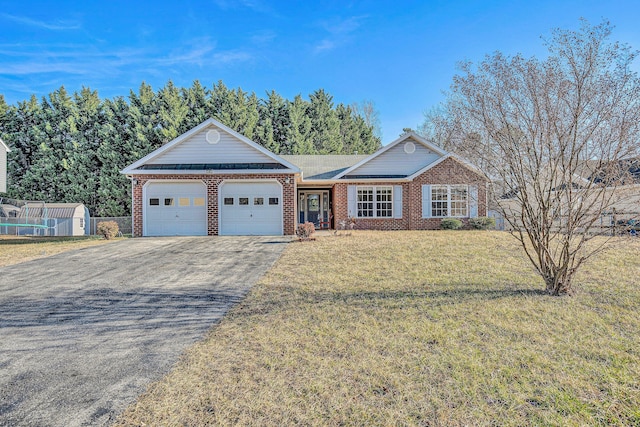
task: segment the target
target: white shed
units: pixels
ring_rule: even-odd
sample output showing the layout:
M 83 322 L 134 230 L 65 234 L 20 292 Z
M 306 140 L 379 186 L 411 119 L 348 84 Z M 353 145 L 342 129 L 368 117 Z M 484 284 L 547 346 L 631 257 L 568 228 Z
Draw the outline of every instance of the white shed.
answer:
M 22 227 L 24 231 L 18 231 L 18 234 L 40 234 L 52 236 L 78 236 L 89 235 L 89 224 L 90 220 L 88 208 L 82 203 L 28 203 L 24 206 L 22 206 L 17 214 L 18 219 L 24 219 L 24 223 L 33 222 L 38 222 L 49 227 L 34 233 L 37 229 L 32 230 L 28 227 Z

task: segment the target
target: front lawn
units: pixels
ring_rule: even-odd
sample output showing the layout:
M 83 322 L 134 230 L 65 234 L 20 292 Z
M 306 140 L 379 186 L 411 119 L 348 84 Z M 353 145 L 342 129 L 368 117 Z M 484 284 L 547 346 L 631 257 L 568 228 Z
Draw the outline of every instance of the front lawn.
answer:
M 120 417 L 121 425 L 516 425 L 640 425 L 640 239 L 621 238 L 616 248 L 599 256 L 581 273 L 575 297 L 551 297 L 543 294 L 544 284 L 534 273 L 511 236 L 497 232 L 355 232 L 350 236 L 326 236 L 312 242 L 292 243 L 279 261 L 247 297 L 203 341 L 190 348 L 171 373 L 152 387 Z
M 0 267 L 11 265 L 68 251 L 96 245 L 108 242 L 100 237 L 95 236 L 63 237 L 37 237 L 15 236 L 0 235 Z

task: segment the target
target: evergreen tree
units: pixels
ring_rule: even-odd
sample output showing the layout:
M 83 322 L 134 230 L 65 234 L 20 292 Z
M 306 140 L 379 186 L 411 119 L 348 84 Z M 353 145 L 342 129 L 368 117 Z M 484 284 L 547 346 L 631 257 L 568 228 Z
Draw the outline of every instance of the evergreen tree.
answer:
M 311 121 L 311 137 L 316 152 L 320 154 L 339 154 L 343 152 L 343 143 L 340 137 L 340 124 L 333 107 L 332 96 L 326 93 L 323 89 L 319 89 L 310 95 L 310 104 L 308 109 L 308 113 Z
M 264 137 L 271 142 L 260 141 L 267 149 L 270 146 L 274 147 L 274 152 L 278 154 L 291 154 L 292 151 L 291 142 L 289 138 L 291 124 L 288 107 L 288 102 L 273 90 L 267 93 L 267 98 L 261 101 L 259 109 L 260 115 L 260 126 L 270 129 L 269 131 L 265 130 L 261 133 L 265 134 L 270 131 L 270 135 Z
M 289 118 L 291 123 L 289 140 L 291 141 L 291 154 L 301 155 L 302 154 L 317 154 L 313 142 L 311 134 L 312 123 L 308 114 L 309 104 L 306 100 L 305 102 L 300 95 L 296 95 L 293 102 L 289 104 Z
M 187 107 L 187 114 L 184 123 L 184 132 L 196 126 L 210 118 L 210 106 L 207 99 L 208 95 L 208 91 L 202 86 L 199 80 L 195 80 L 190 88 L 184 89 L 182 91 L 182 95 L 185 100 Z
M 101 100 L 96 92 L 86 88 L 70 96 L 63 86 L 39 101 L 35 96 L 9 106 L 0 94 L 0 136 L 11 149 L 8 160 L 8 193 L 11 197 L 52 202 L 84 202 L 89 208 L 92 215 L 117 216 L 130 214 L 131 192 L 129 180 L 118 172 L 170 140 L 212 117 L 277 154 L 371 153 L 380 147 L 380 142 L 364 119 L 349 107 L 342 105 L 333 108 L 332 97 L 323 90 L 315 91 L 307 102 L 299 94 L 290 102 L 271 90 L 263 100 L 240 89 L 230 90 L 220 80 L 209 92 L 196 79 L 190 88 L 178 88 L 170 81 L 157 93 L 144 81 L 136 92 L 130 91 L 128 98 L 118 97 L 111 100 Z
M 104 102 L 104 110 L 107 121 L 100 131 L 100 144 L 97 151 L 97 157 L 102 165 L 99 177 L 97 196 L 99 202 L 95 212 L 96 216 L 123 216 L 131 213 L 131 185 L 129 179 L 119 172 L 126 166 L 139 159 L 127 149 L 132 146 L 130 139 L 132 135 L 129 121 L 131 117 L 128 104 L 121 96 L 112 101 L 108 100 Z
M 34 163 L 40 143 L 44 141 L 44 136 L 42 118 L 43 114 L 40 104 L 33 94 L 28 101 L 19 102 L 17 107 L 11 107 L 6 111 L 3 133 L 3 141 L 13 150 L 8 154 L 7 175 L 8 184 L 7 192 L 10 197 L 21 198 L 25 191 L 23 187 L 23 179 Z
M 158 113 L 159 123 L 159 130 L 163 143 L 169 142 L 182 133 L 183 125 L 189 113 L 189 108 L 179 89 L 170 80 L 165 87 L 159 91 L 158 95 L 159 109 Z

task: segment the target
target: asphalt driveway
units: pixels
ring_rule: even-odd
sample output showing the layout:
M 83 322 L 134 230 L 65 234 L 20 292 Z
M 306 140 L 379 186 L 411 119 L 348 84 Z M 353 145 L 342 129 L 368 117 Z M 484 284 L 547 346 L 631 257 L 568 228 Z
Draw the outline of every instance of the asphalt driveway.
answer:
M 65 253 L 0 269 L 0 425 L 59 426 L 107 425 L 152 382 L 167 373 L 183 351 L 191 344 L 202 338 L 207 330 L 220 319 L 231 306 L 239 301 L 280 255 L 289 239 L 282 237 L 174 237 L 131 239 Z

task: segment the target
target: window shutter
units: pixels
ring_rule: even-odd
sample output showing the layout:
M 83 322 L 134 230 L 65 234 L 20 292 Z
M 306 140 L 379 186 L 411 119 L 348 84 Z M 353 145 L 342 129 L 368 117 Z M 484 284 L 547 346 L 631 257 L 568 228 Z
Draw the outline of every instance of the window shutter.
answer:
M 476 186 L 470 186 L 469 189 L 469 199 L 470 197 L 469 204 L 470 210 L 469 215 L 472 219 L 478 217 L 478 187 Z
M 393 187 L 393 212 L 394 218 L 402 218 L 403 203 L 403 199 L 402 192 L 403 189 L 401 185 L 397 185 Z
M 422 218 L 431 218 L 431 185 L 422 185 Z
M 357 187 L 353 185 L 347 186 L 347 192 L 348 218 L 355 218 L 357 211 Z

